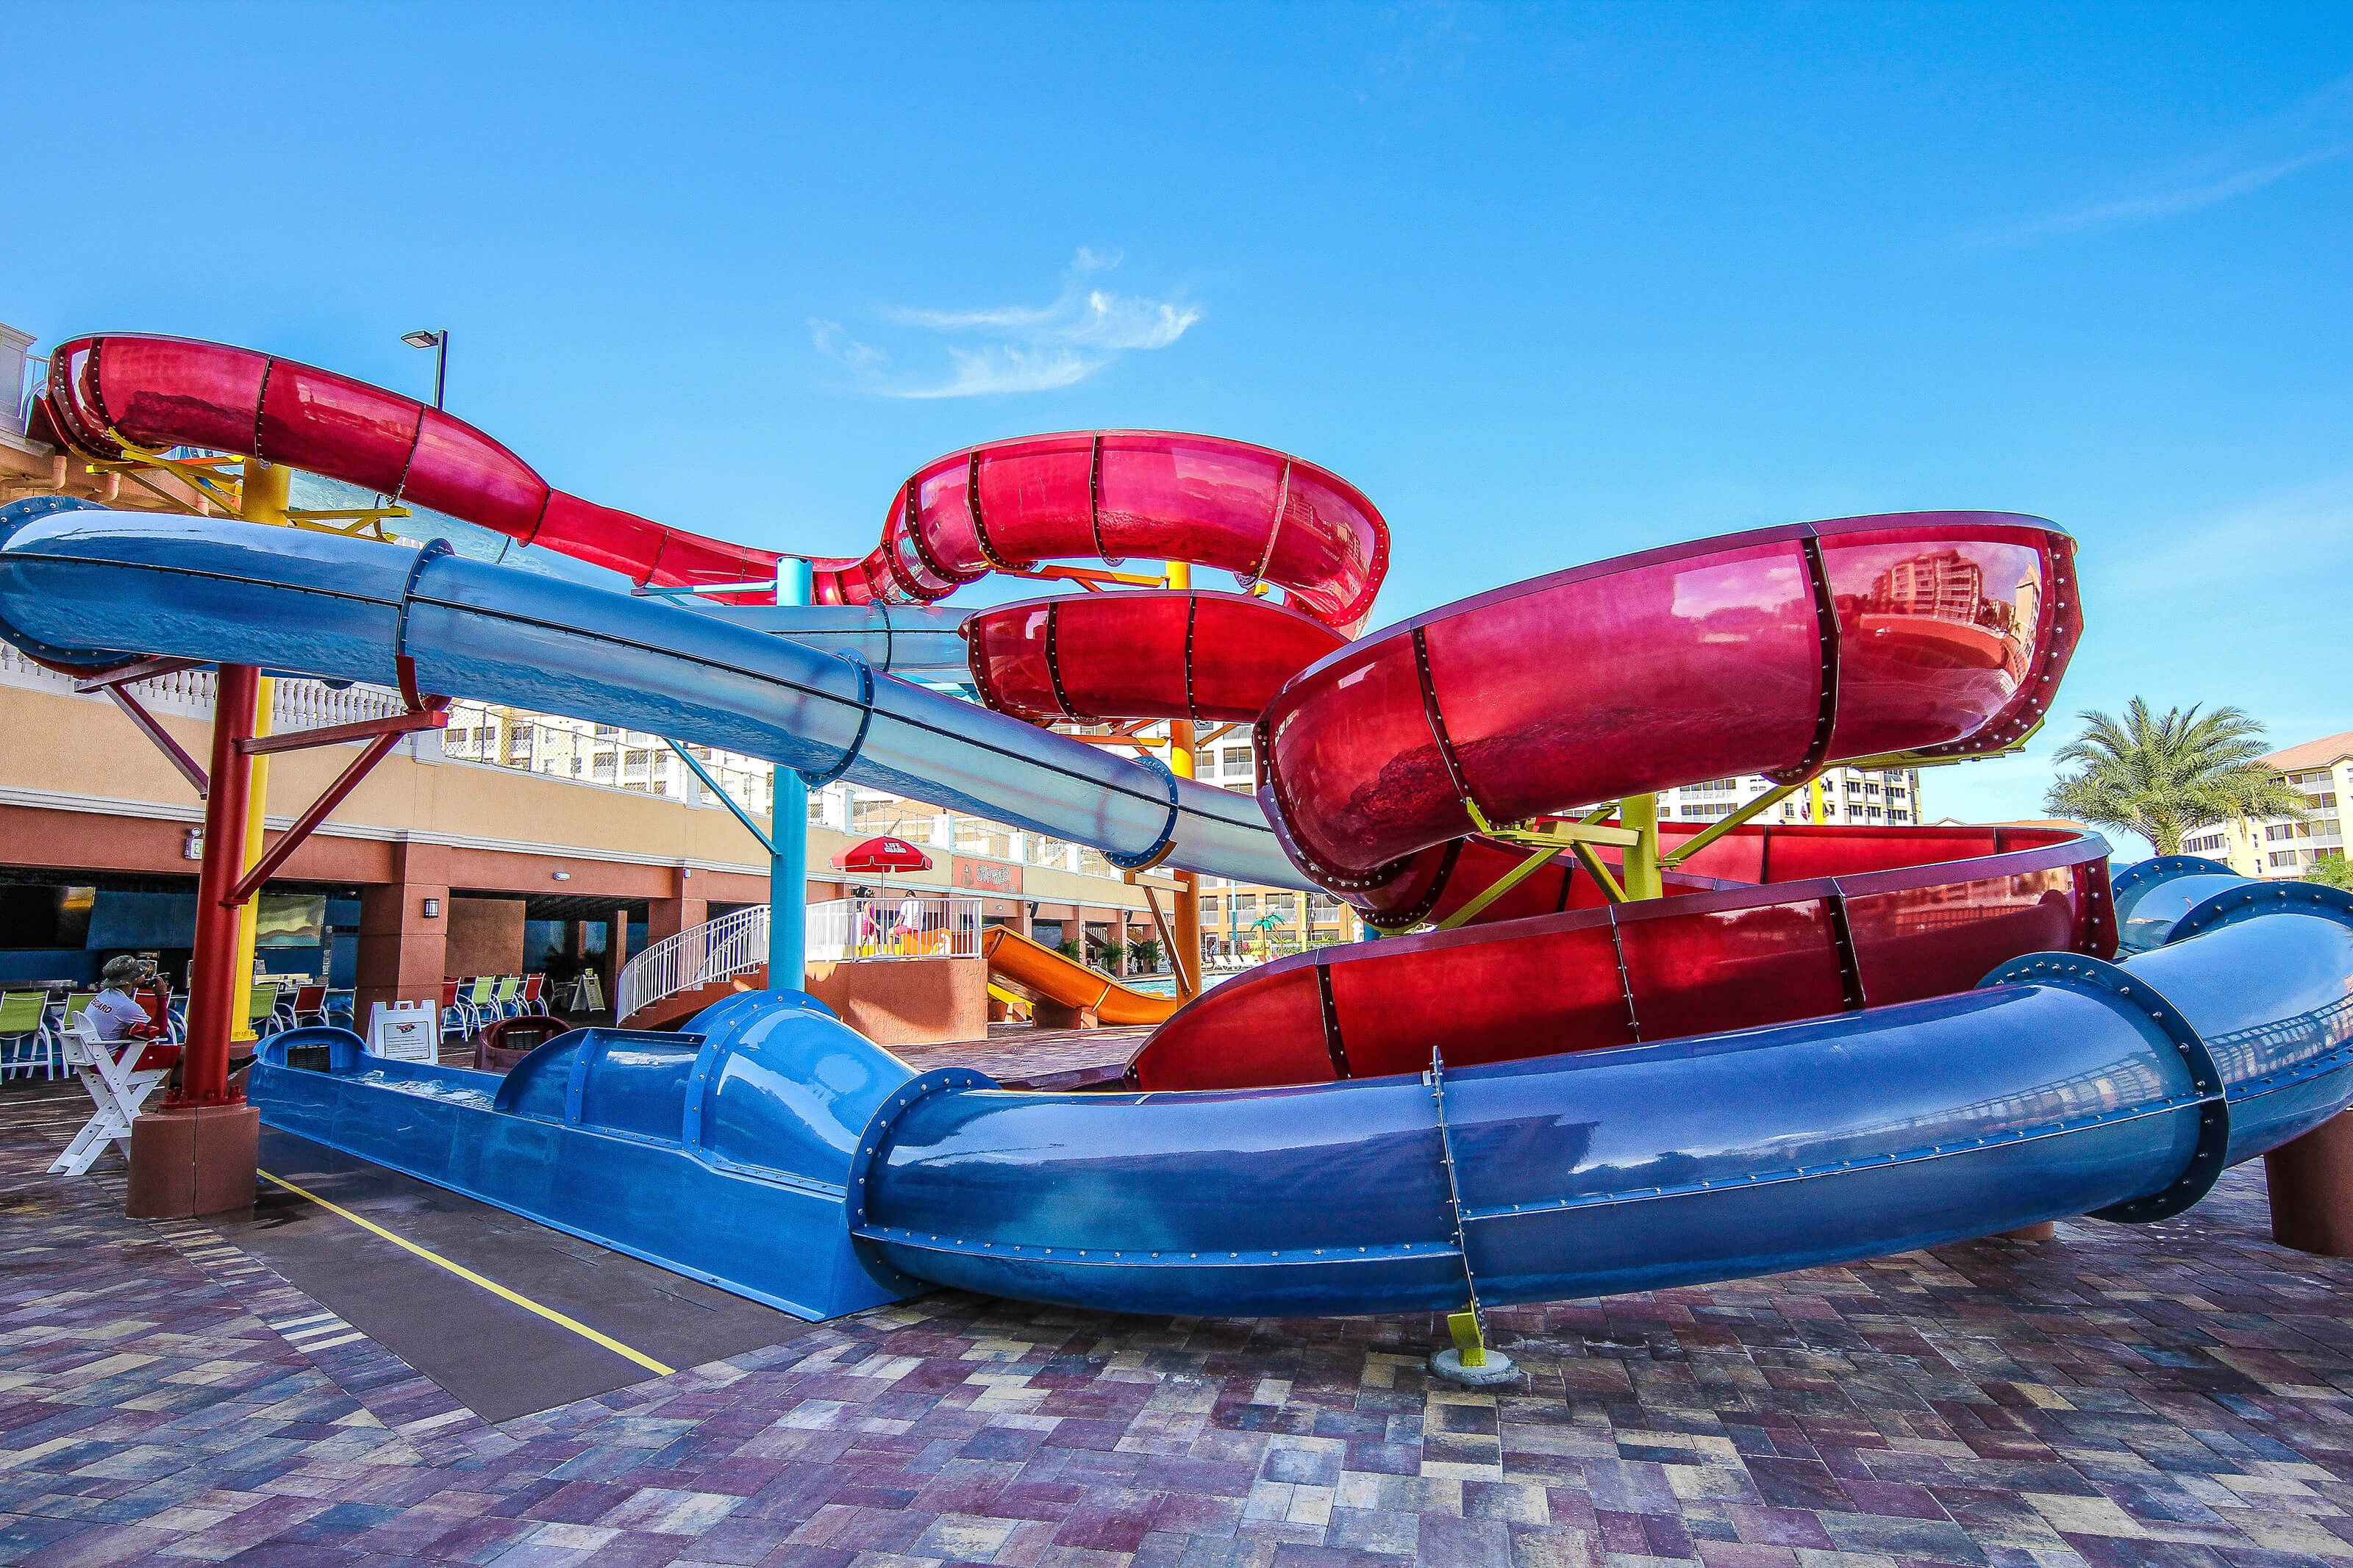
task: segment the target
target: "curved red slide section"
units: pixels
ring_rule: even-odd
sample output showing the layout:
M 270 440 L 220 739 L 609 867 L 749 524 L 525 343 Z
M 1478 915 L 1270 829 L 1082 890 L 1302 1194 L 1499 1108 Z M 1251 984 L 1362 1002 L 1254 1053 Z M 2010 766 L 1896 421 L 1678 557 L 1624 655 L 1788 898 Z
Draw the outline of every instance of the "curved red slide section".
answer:
M 1293 679 L 1257 723 L 1262 795 L 1293 858 L 1316 879 L 1381 914 L 1419 903 L 1451 847 L 1485 824 L 1504 825 L 1617 796 L 1755 772 L 1793 780 L 1838 763 L 1901 752 L 1929 758 L 1982 755 L 2016 742 L 2040 721 L 2081 629 L 2069 537 L 2037 519 L 1999 512 L 1894 514 L 1786 526 L 1630 555 L 1547 575 L 1442 607 L 1344 647 Z
M 55 352 L 41 405 L 59 439 L 86 456 L 110 461 L 124 457 L 117 437 L 153 449 L 185 445 L 234 452 L 358 485 L 621 573 L 641 585 L 681 586 L 772 578 L 780 554 L 680 531 L 554 489 L 514 453 L 476 428 L 412 398 L 311 365 L 227 345 L 150 334 L 106 334 L 63 342 Z
M 2002 961 L 2038 951 L 2113 952 L 2116 929 L 2104 842 L 2068 832 L 1991 827 L 1890 829 L 1777 826 L 1737 828 L 1694 858 L 1735 871 L 1770 870 L 1771 881 L 1609 906 L 1579 872 L 1566 910 L 1304 953 L 1270 963 L 1207 991 L 1155 1031 L 1130 1063 L 1127 1082 L 1147 1090 L 1250 1088 L 1423 1071 L 1436 1050 L 1452 1067 L 1669 1039 L 1967 992 Z
M 1116 430 L 1029 437 L 976 446 L 936 459 L 905 481 L 892 503 L 879 548 L 860 562 L 818 563 L 814 595 L 818 603 L 934 602 L 997 569 L 1027 570 L 1048 559 L 1176 560 L 1231 573 L 1246 584 L 1262 581 L 1282 586 L 1293 606 L 1353 636 L 1368 614 L 1387 569 L 1389 539 L 1384 519 L 1359 490 L 1326 469 L 1275 450 L 1219 437 L 1165 432 Z
M 1133 592 L 1041 598 L 978 611 L 961 628 L 970 647 L 970 666 L 982 699 L 989 707 L 1034 722 L 1066 721 L 1098 722 L 1158 719 L 1250 722 L 1294 674 L 1344 645 L 1342 634 L 1303 613 L 1240 594 Z
M 1388 565 L 1387 523 L 1361 492 L 1324 468 L 1269 448 L 1217 437 L 1154 431 L 1103 431 L 1024 437 L 968 447 L 929 463 L 899 489 L 878 548 L 866 558 L 814 560 L 814 599 L 822 604 L 931 603 L 1000 567 L 1027 571 L 1046 559 L 1177 560 L 1282 587 L 1293 608 L 1353 635 L 1369 611 Z M 639 585 L 690 586 L 771 579 L 781 552 L 711 539 L 555 490 L 514 453 L 476 427 L 412 398 L 321 368 L 238 347 L 156 334 L 111 333 L 69 340 L 56 350 L 40 406 L 58 439 L 88 458 L 113 461 L 125 456 L 117 437 L 151 448 L 189 445 L 244 454 L 352 483 L 624 574 Z

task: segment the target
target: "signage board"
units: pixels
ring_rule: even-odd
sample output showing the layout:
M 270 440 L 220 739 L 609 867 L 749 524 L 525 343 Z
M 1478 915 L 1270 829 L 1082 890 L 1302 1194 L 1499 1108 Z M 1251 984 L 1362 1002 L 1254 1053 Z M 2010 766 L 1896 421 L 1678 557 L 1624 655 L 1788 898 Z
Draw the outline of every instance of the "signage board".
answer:
M 370 1053 L 396 1059 L 431 1065 L 438 1061 L 438 1005 L 428 1000 L 407 1003 L 375 1003 L 371 1005 L 366 1047 Z
M 953 884 L 959 888 L 1002 894 L 1019 894 L 1022 890 L 1022 867 L 1017 864 L 955 857 L 953 863 Z

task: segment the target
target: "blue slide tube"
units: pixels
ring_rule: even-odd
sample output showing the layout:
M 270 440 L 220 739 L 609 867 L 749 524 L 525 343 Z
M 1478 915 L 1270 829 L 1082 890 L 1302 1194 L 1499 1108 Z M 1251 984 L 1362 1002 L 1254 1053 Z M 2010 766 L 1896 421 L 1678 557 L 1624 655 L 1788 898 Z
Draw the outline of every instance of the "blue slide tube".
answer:
M 1312 886 L 1283 854 L 1254 799 L 1176 777 L 1155 759 L 1125 759 L 805 646 L 670 604 L 463 559 L 432 543 L 420 550 L 216 519 L 52 508 L 27 518 L 20 502 L 0 510 L 0 636 L 55 662 L 97 667 L 136 654 L 247 662 L 331 678 L 393 684 L 405 654 L 425 690 L 539 709 L 736 751 L 798 770 L 814 784 L 838 777 L 1096 847 L 1123 866 L 1168 863 L 1201 872 L 1306 890 Z
M 2238 919 L 2210 916 L 2192 935 L 2121 965 L 2065 952 L 2005 963 L 1977 992 L 1765 1028 L 1430 1074 L 1258 1091 L 1106 1095 L 963 1091 L 933 1094 L 899 1117 L 875 1157 L 858 1233 L 904 1273 L 981 1291 L 1109 1310 L 1279 1315 L 1459 1308 L 1473 1280 L 1484 1303 L 1566 1299 L 1697 1283 L 1873 1257 L 2064 1216 L 2160 1219 L 2200 1197 L 2225 1165 L 2263 1152 L 2344 1109 L 2353 1079 L 2353 900 L 2331 889 L 2258 886 Z
M 948 607 L 895 605 L 878 601 L 862 605 L 733 605 L 687 595 L 672 601 L 697 613 L 835 654 L 854 653 L 878 671 L 904 675 L 929 674 L 969 680 L 969 649 L 960 631 L 970 612 Z
M 2242 883 L 2192 912 L 2164 947 L 2118 965 L 2065 952 L 2011 960 L 1971 993 L 1765 1028 L 1463 1069 L 1256 1091 L 1066 1095 L 1006 1090 L 968 1068 L 915 1073 L 797 993 L 746 993 L 705 1010 L 680 1036 L 582 1030 L 550 1042 L 505 1077 L 367 1058 L 343 1030 L 299 1030 L 267 1041 L 248 1090 L 270 1123 L 814 1318 L 942 1285 L 1093 1309 L 1251 1316 L 1402 1311 L 1559 1299 L 1672 1287 L 1863 1258 L 2073 1215 L 2147 1222 L 2181 1212 L 2222 1172 L 2338 1114 L 2353 1086 L 2353 899 L 2332 889 Z

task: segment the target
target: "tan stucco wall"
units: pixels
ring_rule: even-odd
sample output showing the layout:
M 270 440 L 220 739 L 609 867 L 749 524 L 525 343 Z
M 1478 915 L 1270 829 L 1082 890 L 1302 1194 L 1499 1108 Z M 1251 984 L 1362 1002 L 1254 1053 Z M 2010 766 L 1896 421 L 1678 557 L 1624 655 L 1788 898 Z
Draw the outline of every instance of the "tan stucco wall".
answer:
M 646 899 L 689 897 L 722 903 L 765 899 L 766 854 L 727 810 L 472 763 L 417 760 L 402 751 L 383 762 L 285 867 L 287 879 L 373 882 L 389 879 L 393 840 L 411 834 L 459 838 L 448 873 L 451 886 Z M 186 826 L 201 820 L 202 804 L 175 770 L 109 701 L 0 685 L 0 861 L 194 872 L 176 852 Z M 357 746 L 332 746 L 273 755 L 267 813 L 281 823 L 296 815 L 357 755 Z M 1119 881 L 1027 864 L 1021 902 L 1130 910 L 1145 921 L 1142 890 Z M 11 790 L 72 798 L 97 796 L 153 805 L 155 813 L 105 816 L 5 796 Z M 829 862 L 858 840 L 828 827 L 809 828 L 808 860 L 813 885 L 843 881 Z M 208 760 L 209 722 L 167 715 L 159 721 L 202 765 Z M 953 868 L 948 852 L 932 849 L 934 870 L 890 878 L 892 883 L 948 889 Z M 1166 908 L 1175 884 L 1165 873 L 1153 877 Z

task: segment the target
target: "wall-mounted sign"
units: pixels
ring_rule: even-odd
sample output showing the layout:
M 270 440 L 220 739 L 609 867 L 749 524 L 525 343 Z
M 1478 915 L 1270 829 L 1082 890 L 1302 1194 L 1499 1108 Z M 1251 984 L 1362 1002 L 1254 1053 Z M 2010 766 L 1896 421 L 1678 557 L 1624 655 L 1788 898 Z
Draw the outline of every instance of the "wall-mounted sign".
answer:
M 1005 894 L 1019 894 L 1022 890 L 1022 868 L 1018 864 L 973 859 L 958 857 L 953 860 L 953 883 L 956 887 Z

